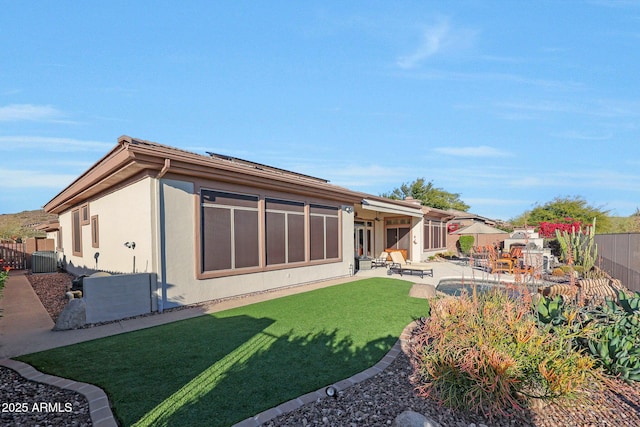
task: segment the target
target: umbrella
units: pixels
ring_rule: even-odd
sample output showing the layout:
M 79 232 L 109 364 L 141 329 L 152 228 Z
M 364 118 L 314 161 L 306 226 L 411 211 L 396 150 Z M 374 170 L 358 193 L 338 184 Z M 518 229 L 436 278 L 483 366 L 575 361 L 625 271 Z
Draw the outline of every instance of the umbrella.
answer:
M 490 234 L 495 235 L 496 238 L 503 234 L 507 236 L 509 235 L 509 233 L 486 224 L 482 222 L 474 222 L 474 223 L 464 228 L 457 230 L 450 234 L 465 235 L 475 235 L 475 244 L 478 245 L 479 239 L 479 235 L 484 234 Z

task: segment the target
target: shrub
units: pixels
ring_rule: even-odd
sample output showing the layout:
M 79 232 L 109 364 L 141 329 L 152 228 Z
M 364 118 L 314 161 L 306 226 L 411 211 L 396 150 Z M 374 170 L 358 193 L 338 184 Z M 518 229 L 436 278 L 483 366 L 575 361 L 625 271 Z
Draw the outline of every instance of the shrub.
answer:
M 553 399 L 572 395 L 592 377 L 594 360 L 573 348 L 572 343 L 576 337 L 571 328 L 565 325 L 540 325 L 532 314 L 530 298 L 521 297 L 516 299 L 497 289 L 478 295 L 450 297 L 432 301 L 430 315 L 416 330 L 412 359 L 418 378 L 417 390 L 420 395 L 432 398 L 453 409 L 470 410 L 490 418 L 499 415 L 508 416 L 527 405 L 527 398 Z
M 433 258 L 438 257 L 448 259 L 455 258 L 456 256 L 456 254 L 450 251 L 445 251 L 447 252 L 440 252 L 435 254 L 435 256 L 430 257 L 430 259 Z
M 627 382 L 640 381 L 640 293 L 635 293 L 632 297 L 628 297 L 620 290 L 617 301 L 607 298 L 604 305 L 591 308 L 586 313 L 587 320 L 592 322 L 592 326 L 595 330 L 594 334 L 581 342 L 597 359 L 599 364 L 611 375 L 618 376 Z
M 557 297 L 552 300 L 544 297 L 540 298 L 536 305 L 537 310 L 536 315 L 539 322 L 552 326 L 563 325 L 576 333 L 575 346 L 584 349 L 590 353 L 607 374 L 618 377 L 627 382 L 640 381 L 640 293 L 636 293 L 632 296 L 627 296 L 623 291 L 619 291 L 617 301 L 608 297 L 602 305 L 590 306 L 577 308 L 571 304 L 565 304 L 561 297 Z
M 459 241 L 460 251 L 464 254 L 466 255 L 470 253 L 474 243 L 474 236 L 464 235 L 459 237 Z

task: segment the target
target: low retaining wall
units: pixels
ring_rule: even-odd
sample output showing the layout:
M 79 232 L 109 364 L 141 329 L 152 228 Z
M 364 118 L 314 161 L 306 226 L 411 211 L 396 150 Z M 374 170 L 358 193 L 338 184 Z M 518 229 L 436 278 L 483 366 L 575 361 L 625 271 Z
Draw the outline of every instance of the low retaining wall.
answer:
M 86 305 L 86 323 L 93 323 L 117 320 L 125 318 L 149 313 L 157 310 L 157 282 L 155 274 L 145 273 L 95 277 L 85 277 L 83 281 L 83 295 Z

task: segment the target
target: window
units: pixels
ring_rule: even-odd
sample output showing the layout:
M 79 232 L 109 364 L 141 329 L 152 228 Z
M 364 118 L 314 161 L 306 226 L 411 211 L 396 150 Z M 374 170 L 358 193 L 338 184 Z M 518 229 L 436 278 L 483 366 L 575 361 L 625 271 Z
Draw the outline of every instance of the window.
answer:
M 425 250 L 440 249 L 446 247 L 446 238 L 447 230 L 444 222 L 436 220 L 432 220 L 424 219 L 424 237 L 423 242 Z
M 207 190 L 201 190 L 202 227 L 201 231 L 202 239 L 202 271 L 214 271 L 236 269 L 259 266 L 259 223 L 258 196 L 246 195 Z
M 290 200 L 209 189 L 200 189 L 200 272 L 204 278 L 217 276 L 278 269 L 311 262 L 334 262 L 341 257 L 339 207 L 309 204 L 302 200 Z
M 97 248 L 99 247 L 99 228 L 98 217 L 99 216 L 95 215 L 91 217 L 91 231 L 92 247 Z
M 310 213 L 309 224 L 310 230 L 309 234 L 310 242 L 310 260 L 317 260 L 339 258 L 339 233 L 338 208 L 318 205 L 310 205 Z
M 398 227 L 394 226 L 392 227 L 387 227 L 386 232 L 386 248 L 401 249 L 410 250 L 410 227 Z
M 266 199 L 265 204 L 266 214 L 265 219 L 266 241 L 266 261 L 267 265 L 271 265 L 301 262 L 305 261 L 305 220 L 304 203 L 300 202 L 287 201 L 274 199 Z
M 62 237 L 63 237 L 62 232 L 62 228 L 60 225 L 57 231 L 56 244 L 56 250 L 60 252 L 64 251 L 63 250 L 63 248 Z
M 72 251 L 74 256 L 82 256 L 82 235 L 81 214 L 80 209 L 72 210 Z
M 89 203 L 85 204 L 80 207 L 81 217 L 81 225 L 87 225 L 91 222 L 90 221 Z

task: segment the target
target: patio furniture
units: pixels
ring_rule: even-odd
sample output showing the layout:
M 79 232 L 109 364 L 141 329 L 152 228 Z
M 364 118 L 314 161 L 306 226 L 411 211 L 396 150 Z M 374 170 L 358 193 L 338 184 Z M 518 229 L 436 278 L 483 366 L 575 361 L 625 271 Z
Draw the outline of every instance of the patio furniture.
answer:
M 401 275 L 405 274 L 414 275 L 414 274 L 419 275 L 422 279 L 425 275 L 433 277 L 433 270 L 428 264 L 418 263 L 407 263 L 405 259 L 400 252 L 391 252 L 390 255 L 392 259 L 392 262 L 389 266 L 388 274 L 390 275 L 395 272 Z
M 490 261 L 492 265 L 491 266 L 491 273 L 504 273 L 513 274 L 514 268 L 514 260 L 507 258 L 499 258 Z
M 365 257 L 361 257 L 356 259 L 357 269 L 360 270 L 371 270 L 372 268 L 373 262 L 372 258 Z
M 389 255 L 386 251 L 382 251 L 379 257 L 377 258 L 372 259 L 372 268 L 383 267 L 387 267 Z
M 508 253 L 504 253 L 501 255 L 501 259 L 508 259 L 515 263 L 520 259 L 523 257 L 523 252 L 522 247 L 518 246 L 513 246 Z

